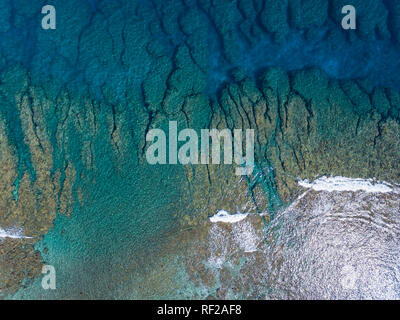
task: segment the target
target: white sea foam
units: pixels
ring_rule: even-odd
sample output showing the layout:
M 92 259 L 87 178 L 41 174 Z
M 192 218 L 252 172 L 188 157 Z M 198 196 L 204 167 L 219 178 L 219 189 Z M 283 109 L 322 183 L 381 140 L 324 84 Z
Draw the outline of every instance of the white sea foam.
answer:
M 3 238 L 19 239 L 28 238 L 33 238 L 31 237 L 25 236 L 21 234 L 21 230 L 9 230 L 7 231 L 3 229 L 0 226 L 0 239 Z
M 297 183 L 302 187 L 312 189 L 316 191 L 326 191 L 330 192 L 337 191 L 362 191 L 370 193 L 384 193 L 397 192 L 391 184 L 384 182 L 376 182 L 375 180 L 371 179 L 350 178 L 338 176 L 336 177 L 328 177 L 324 176 L 311 182 L 307 180 L 301 180 Z
M 208 247 L 210 251 L 210 255 L 208 261 L 209 266 L 216 269 L 221 269 L 225 263 L 230 264 L 231 257 L 234 252 L 239 253 L 243 252 L 246 253 L 252 253 L 258 250 L 258 246 L 263 240 L 261 230 L 256 230 L 251 221 L 243 218 L 249 214 L 239 214 L 231 215 L 222 210 L 218 213 L 223 216 L 230 215 L 229 219 L 223 219 L 223 223 L 229 220 L 228 224 L 232 222 L 231 228 L 228 229 L 223 227 L 221 224 L 215 223 L 210 227 L 209 236 Z M 220 216 L 217 221 L 221 222 Z M 237 223 L 232 223 L 233 219 Z
M 245 252 L 249 253 L 257 251 L 257 247 L 261 240 L 260 238 L 260 234 L 257 233 L 252 224 L 248 221 L 244 221 L 243 223 L 237 224 L 233 226 L 233 238 L 236 244 L 239 248 Z
M 224 210 L 220 210 L 213 216 L 209 218 L 211 222 L 216 223 L 216 222 L 231 223 L 235 223 L 240 221 L 246 218 L 248 214 L 249 213 L 241 213 L 231 214 Z

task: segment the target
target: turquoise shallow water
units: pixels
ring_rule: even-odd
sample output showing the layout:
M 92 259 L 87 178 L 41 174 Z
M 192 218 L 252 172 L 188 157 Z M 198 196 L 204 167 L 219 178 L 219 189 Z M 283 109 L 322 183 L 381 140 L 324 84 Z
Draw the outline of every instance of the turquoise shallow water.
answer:
M 171 200 L 178 201 L 180 194 L 179 186 L 183 178 L 181 168 L 174 166 L 157 170 L 145 166 L 139 167 L 131 166 L 124 173 L 124 180 L 113 174 L 100 178 L 91 190 L 90 200 L 82 207 L 76 207 L 70 218 L 58 214 L 53 229 L 35 246 L 41 253 L 45 263 L 54 266 L 57 271 L 57 291 L 46 291 L 42 289 L 40 277 L 29 286 L 27 290 L 22 290 L 13 298 L 103 298 L 118 297 L 118 287 L 127 281 L 131 282 L 140 268 L 150 267 L 154 262 L 149 250 L 157 255 L 157 248 L 164 242 L 163 235 L 174 226 L 174 208 L 171 204 Z M 133 285 L 131 295 L 138 294 Z M 148 265 L 143 265 L 144 258 Z

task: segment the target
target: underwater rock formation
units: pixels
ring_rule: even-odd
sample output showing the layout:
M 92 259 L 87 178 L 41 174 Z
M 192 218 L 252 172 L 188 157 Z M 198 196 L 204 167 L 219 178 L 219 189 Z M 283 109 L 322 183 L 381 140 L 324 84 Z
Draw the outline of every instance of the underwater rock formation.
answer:
M 235 176 L 233 165 L 213 165 L 183 166 L 182 176 L 178 179 L 181 191 L 174 215 L 181 229 L 204 225 L 208 217 L 222 208 L 231 212 L 268 212 L 272 215 L 296 198 L 301 189 L 296 181 L 323 175 L 336 175 L 365 178 L 372 177 L 398 184 L 400 170 L 398 160 L 400 156 L 398 107 L 399 95 L 395 90 L 368 87 L 362 82 L 329 79 L 323 72 L 315 69 L 287 73 L 279 69 L 268 69 L 255 81 L 235 71 L 235 81 L 228 84 L 218 93 L 218 99 L 209 103 L 205 95 L 195 99 L 211 112 L 206 128 L 253 128 L 256 132 L 256 169 L 250 177 Z M 57 213 L 70 215 L 74 207 L 84 205 L 91 184 L 105 174 L 98 169 L 107 161 L 112 174 L 120 175 L 135 166 L 139 169 L 146 166 L 144 157 L 143 136 L 136 145 L 123 111 L 115 112 L 114 106 L 96 101 L 88 96 L 71 95 L 65 90 L 54 100 L 44 94 L 44 90 L 29 83 L 29 75 L 21 69 L 13 69 L 14 78 L 3 77 L 1 88 L 6 101 L 13 105 L 14 114 L 2 122 L 1 176 L 4 181 L 1 207 L 9 213 L 1 216 L 2 228 L 22 226 L 25 234 L 38 239 L 49 231 Z M 181 126 L 197 127 L 190 119 L 198 119 L 197 109 L 189 107 L 192 103 L 184 104 L 186 118 L 181 121 Z M 24 139 L 20 145 L 15 145 L 8 132 L 10 120 L 20 125 L 21 135 Z M 146 126 L 151 127 L 165 126 L 170 116 L 161 113 Z M 26 159 L 21 159 L 17 148 L 25 148 Z M 135 212 L 134 202 L 125 209 Z M 17 265 L 15 260 L 8 258 L 7 263 Z M 34 269 L 38 270 L 39 261 L 35 260 Z M 30 238 L 20 242 L 35 243 Z M 21 86 L 15 86 L 15 78 Z M 52 106 L 56 106 L 55 116 Z

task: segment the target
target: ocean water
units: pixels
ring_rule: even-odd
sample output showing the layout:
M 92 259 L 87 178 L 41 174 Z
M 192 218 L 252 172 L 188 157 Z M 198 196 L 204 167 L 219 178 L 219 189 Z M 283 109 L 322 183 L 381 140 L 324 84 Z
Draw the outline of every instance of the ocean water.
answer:
M 14 3 L 3 0 L 2 31 L 1 43 L 4 58 L 3 67 L 13 63 L 25 65 L 31 71 L 34 80 L 46 80 L 50 77 L 64 83 L 73 83 L 80 87 L 89 85 L 91 90 L 100 96 L 99 88 L 105 83 L 113 89 L 117 97 L 121 98 L 127 85 L 140 84 L 145 78 L 151 67 L 151 60 L 140 45 L 147 33 L 139 34 L 140 19 L 149 19 L 143 25 L 158 17 L 156 11 L 162 11 L 162 2 L 145 1 L 139 4 L 122 1 L 112 4 L 108 1 L 95 0 L 91 1 L 69 2 L 55 1 L 54 6 L 59 9 L 57 29 L 53 32 L 43 32 L 40 27 L 41 17 L 40 10 L 45 5 L 44 1 Z M 321 68 L 331 77 L 345 79 L 368 79 L 371 84 L 387 87 L 399 88 L 400 84 L 395 74 L 400 70 L 398 44 L 395 39 L 396 33 L 390 15 L 396 16 L 396 11 L 387 11 L 396 6 L 396 1 L 385 1 L 386 11 L 383 18 L 388 21 L 388 29 L 394 33 L 382 36 L 377 29 L 376 35 L 369 35 L 371 39 L 358 38 L 353 30 L 346 33 L 341 32 L 340 24 L 327 23 L 313 29 L 313 37 L 307 36 L 305 30 L 292 29 L 285 40 L 278 44 L 267 32 L 256 35 L 250 43 L 239 30 L 234 36 L 234 45 L 237 50 L 232 57 L 226 53 L 220 36 L 213 26 L 212 16 L 207 18 L 201 2 L 191 1 L 186 9 L 180 1 L 167 1 L 165 12 L 174 9 L 183 14 L 187 10 L 188 14 L 197 15 L 204 25 L 195 20 L 193 24 L 202 32 L 201 27 L 207 30 L 207 37 L 192 46 L 197 50 L 204 50 L 207 54 L 207 91 L 211 94 L 215 94 L 222 84 L 230 79 L 230 70 L 236 67 L 242 68 L 246 75 L 253 76 L 267 67 L 281 67 L 286 70 L 296 70 L 311 67 Z M 170 29 L 154 31 L 149 37 L 159 45 L 158 53 L 170 57 L 174 54 L 174 48 L 185 43 L 184 31 L 176 27 L 172 21 Z M 140 49 L 124 61 L 125 51 L 119 56 L 101 56 L 112 52 L 109 39 L 103 43 L 96 43 L 96 36 L 101 38 L 102 32 L 115 36 L 114 45 L 116 51 L 124 44 L 122 31 L 125 23 L 130 27 L 139 29 L 132 30 L 132 37 L 137 36 L 136 43 L 132 43 L 133 50 Z M 360 8 L 361 13 L 370 11 L 368 4 Z M 100 29 L 96 35 L 91 25 L 99 24 Z M 79 51 L 77 47 L 83 41 L 83 50 Z M 291 23 L 289 17 L 289 21 L 281 20 L 282 24 Z M 218 5 L 223 8 L 225 2 L 221 1 Z M 367 16 L 363 15 L 358 19 L 365 20 Z M 107 21 L 99 21 L 101 17 Z M 239 14 L 235 11 L 232 16 Z M 352 41 L 345 41 L 350 37 Z
M 46 299 L 61 298 L 87 299 L 91 298 L 125 298 L 119 294 L 119 287 L 124 283 L 132 286 L 131 297 L 141 298 L 134 286 L 138 271 L 153 267 L 157 260 L 152 258 L 160 249 L 160 243 L 175 226 L 174 207 L 171 202 L 179 201 L 180 192 L 179 185 L 182 174 L 181 169 L 173 166 L 154 172 L 152 168 L 131 166 L 127 170 L 130 175 L 125 174 L 123 179 L 114 172 L 101 178 L 91 190 L 88 202 L 82 207 L 77 207 L 71 217 L 57 215 L 53 229 L 35 246 L 42 254 L 45 263 L 54 266 L 56 270 L 61 270 L 57 274 L 57 290 L 47 291 L 42 289 L 40 277 L 25 290 L 20 290 L 14 298 L 42 298 Z M 144 262 L 145 254 L 150 254 Z
M 357 2 L 359 27 L 357 31 L 343 31 L 337 18 L 340 1 L 329 1 L 326 11 L 318 20 L 302 11 L 305 18 L 293 16 L 298 1 L 287 0 L 291 7 L 289 16 L 275 10 L 271 1 L 213 1 L 111 1 L 90 0 L 53 1 L 57 14 L 57 30 L 41 30 L 41 9 L 47 1 L 0 0 L 0 82 L 8 84 L 0 93 L 1 115 L 6 125 L 6 134 L 15 151 L 16 175 L 13 185 L 13 197 L 16 202 L 27 189 L 37 198 L 46 197 L 45 186 L 51 182 L 38 179 L 42 171 L 60 182 L 61 189 L 49 192 L 58 195 L 54 224 L 48 231 L 35 234 L 34 248 L 39 251 L 43 263 L 54 266 L 57 271 L 57 290 L 42 290 L 40 274 L 24 280 L 8 298 L 20 299 L 169 298 L 204 298 L 215 295 L 225 285 L 221 279 L 198 284 L 187 269 L 192 260 L 200 263 L 188 253 L 202 247 L 204 233 L 208 232 L 209 217 L 217 213 L 211 201 L 232 202 L 232 209 L 238 208 L 233 196 L 223 197 L 240 184 L 227 179 L 225 186 L 219 173 L 202 171 L 179 165 L 151 166 L 144 161 L 145 133 L 152 127 L 166 128 L 168 120 L 178 120 L 180 127 L 205 128 L 215 121 L 217 105 L 222 105 L 223 89 L 248 78 L 260 85 L 260 75 L 271 67 L 294 73 L 313 68 L 322 70 L 330 80 L 359 80 L 366 92 L 377 86 L 400 91 L 400 43 L 397 38 L 400 14 L 396 1 L 379 1 L 379 8 L 371 1 Z M 276 215 L 290 241 L 301 243 L 291 232 L 297 226 L 292 217 L 285 222 L 283 212 L 297 196 L 299 186 L 286 186 L 276 180 L 278 175 L 292 174 L 284 167 L 278 174 L 272 166 L 277 160 L 270 155 L 271 146 L 258 155 L 255 174 L 245 181 L 250 206 L 262 216 L 267 235 Z M 42 89 L 43 93 L 29 92 L 34 101 L 50 100 L 50 107 L 37 115 L 43 107 L 32 102 L 32 118 L 39 117 L 40 121 L 33 121 L 32 136 L 47 137 L 42 144 L 50 147 L 44 158 L 51 159 L 51 167 L 43 169 L 28 136 L 24 119 L 30 118 L 21 112 L 22 101 L 12 101 L 24 82 Z M 340 289 L 321 294 L 311 282 L 308 288 L 290 288 L 288 296 L 264 293 L 286 291 L 280 278 L 265 281 L 255 298 L 271 298 L 355 297 L 339 293 Z M 283 253 L 286 270 L 292 270 L 290 263 L 308 264 L 291 251 Z M 67 197 L 70 211 L 68 216 L 62 211 L 62 188 L 72 190 Z M 221 194 L 202 187 L 207 179 L 218 181 Z M 240 251 L 245 259 L 256 251 L 255 244 L 244 236 L 252 249 Z M 31 188 L 21 190 L 20 186 L 25 173 L 29 173 Z M 397 279 L 389 281 L 396 284 L 385 297 L 398 297 Z M 286 34 L 273 31 L 266 20 L 275 22 Z M 315 226 L 300 220 L 300 232 Z M 246 294 L 228 292 L 224 297 L 243 298 Z M 396 102 L 388 109 L 394 114 L 400 107 Z M 278 254 L 273 250 L 264 254 L 273 260 Z M 360 110 L 369 109 L 357 101 L 354 108 Z M 241 259 L 231 270 L 243 270 Z M 318 88 L 304 84 L 308 91 L 318 92 Z M 285 144 L 278 142 L 272 147 L 285 149 Z M 387 263 L 399 266 L 396 256 Z M 368 290 L 356 297 L 370 297 Z M 393 129 L 396 147 L 399 133 Z M 304 260 L 315 258 L 306 251 Z M 201 229 L 188 235 L 186 229 Z M 285 121 L 278 116 L 277 127 Z M 324 167 L 324 175 L 334 174 Z M 340 202 L 340 196 L 336 195 L 332 202 Z M 258 146 L 263 150 L 264 143 L 257 140 Z M 73 166 L 75 175 L 66 171 Z M 70 187 L 69 176 L 75 177 Z M 376 100 L 371 93 L 367 100 Z M 348 129 L 333 127 L 332 131 Z M 329 233 L 329 227 L 320 231 Z M 348 167 L 344 160 L 341 168 Z M 392 116 L 394 123 L 400 119 Z M 287 193 L 279 191 L 287 187 Z

